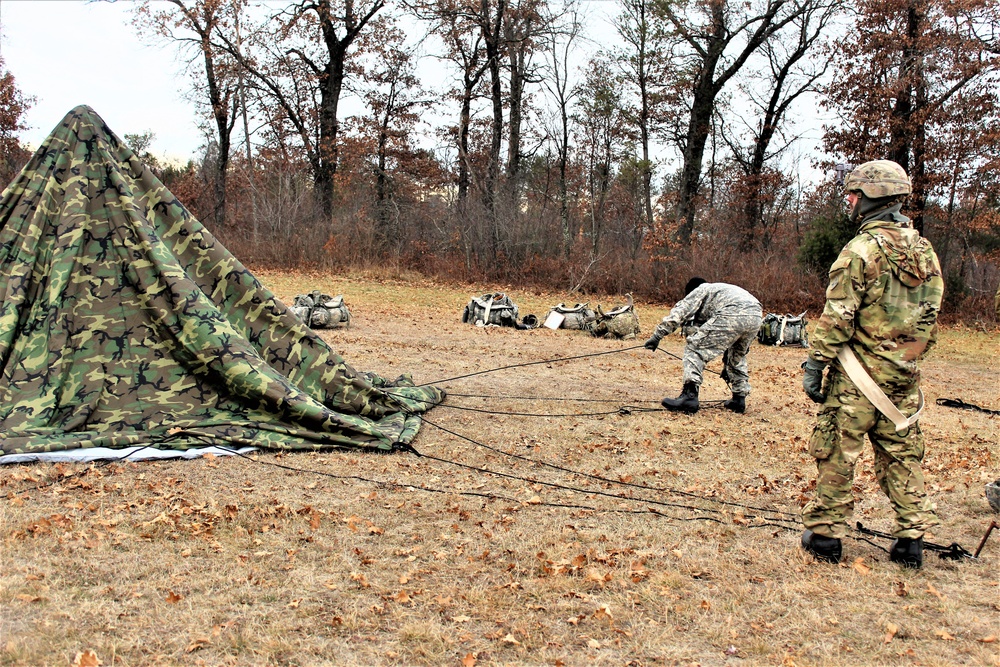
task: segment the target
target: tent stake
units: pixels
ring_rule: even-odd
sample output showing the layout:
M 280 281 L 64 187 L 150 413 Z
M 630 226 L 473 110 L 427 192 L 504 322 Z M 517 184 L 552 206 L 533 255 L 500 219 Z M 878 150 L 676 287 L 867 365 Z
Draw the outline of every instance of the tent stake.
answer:
M 994 519 L 990 524 L 977 549 L 974 555 L 974 558 L 978 558 L 980 553 L 991 534 L 994 528 L 1000 528 L 1000 527 Z

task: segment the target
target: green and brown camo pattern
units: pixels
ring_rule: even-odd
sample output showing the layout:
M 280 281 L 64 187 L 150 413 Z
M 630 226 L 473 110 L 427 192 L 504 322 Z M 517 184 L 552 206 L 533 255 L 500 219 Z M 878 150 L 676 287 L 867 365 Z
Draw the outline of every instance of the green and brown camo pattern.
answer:
M 902 224 L 888 220 L 876 219 L 863 223 L 857 236 L 846 245 L 830 270 L 824 311 L 810 340 L 813 350 L 809 355 L 819 362 L 839 364 L 835 359 L 840 345 L 849 344 L 873 379 L 889 394 L 909 391 L 919 380 L 918 363 L 936 343 L 938 317 L 944 288 L 939 261 L 930 243 L 906 223 Z
M 442 389 L 414 386 L 408 375 L 391 382 L 356 371 L 287 309 L 186 210 L 89 107 L 79 106 L 63 119 L 0 199 L 0 452 L 25 453 L 92 447 L 158 446 L 181 449 L 212 444 L 300 450 L 346 447 L 388 451 L 411 442 L 418 430 L 421 414 L 445 398 Z

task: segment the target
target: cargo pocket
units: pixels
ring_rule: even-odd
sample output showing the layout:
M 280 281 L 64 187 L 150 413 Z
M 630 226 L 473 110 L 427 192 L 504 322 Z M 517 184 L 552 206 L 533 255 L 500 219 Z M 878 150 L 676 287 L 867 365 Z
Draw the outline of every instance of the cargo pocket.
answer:
M 824 460 L 830 457 L 839 438 L 839 430 L 837 427 L 835 417 L 836 411 L 821 413 L 818 418 L 818 422 L 811 436 L 808 449 L 810 455 L 819 460 Z

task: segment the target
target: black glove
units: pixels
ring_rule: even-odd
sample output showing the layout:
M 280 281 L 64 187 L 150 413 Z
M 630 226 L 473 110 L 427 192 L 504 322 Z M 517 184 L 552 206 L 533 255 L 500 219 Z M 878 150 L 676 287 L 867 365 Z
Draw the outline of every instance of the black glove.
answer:
M 654 334 L 644 343 L 644 347 L 655 352 L 661 339 L 660 337 Z
M 818 361 L 810 357 L 801 365 L 805 372 L 803 379 L 803 387 L 805 392 L 811 400 L 817 403 L 823 403 L 826 397 L 822 390 L 823 378 L 823 373 L 827 365 Z

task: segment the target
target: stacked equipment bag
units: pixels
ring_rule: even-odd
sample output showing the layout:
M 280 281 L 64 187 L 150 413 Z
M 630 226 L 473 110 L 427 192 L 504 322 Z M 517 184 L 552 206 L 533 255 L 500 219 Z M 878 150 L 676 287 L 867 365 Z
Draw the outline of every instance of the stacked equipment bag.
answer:
M 472 297 L 470 301 L 465 308 L 462 315 L 462 322 L 481 326 L 494 325 L 499 326 L 518 327 L 518 308 L 505 293 L 498 292 L 490 294 L 485 294 L 481 297 Z
M 759 342 L 764 345 L 779 346 L 792 346 L 809 347 L 806 328 L 807 322 L 804 312 L 796 316 L 788 314 L 784 315 L 768 314 L 764 317 L 757 337 Z
M 300 320 L 312 329 L 327 329 L 341 326 L 349 327 L 351 317 L 342 294 L 333 297 L 323 294 L 318 289 L 307 294 L 296 296 L 290 309 Z
M 615 338 L 628 340 L 636 337 L 640 330 L 639 319 L 635 311 L 632 298 L 630 293 L 627 297 L 627 304 L 605 313 L 598 304 L 596 313 L 597 317 L 588 328 L 591 334 L 596 337 Z
M 596 312 L 589 308 L 589 303 L 578 303 L 571 307 L 561 303 L 552 308 L 544 321 L 544 326 L 554 329 L 585 330 L 596 320 Z

